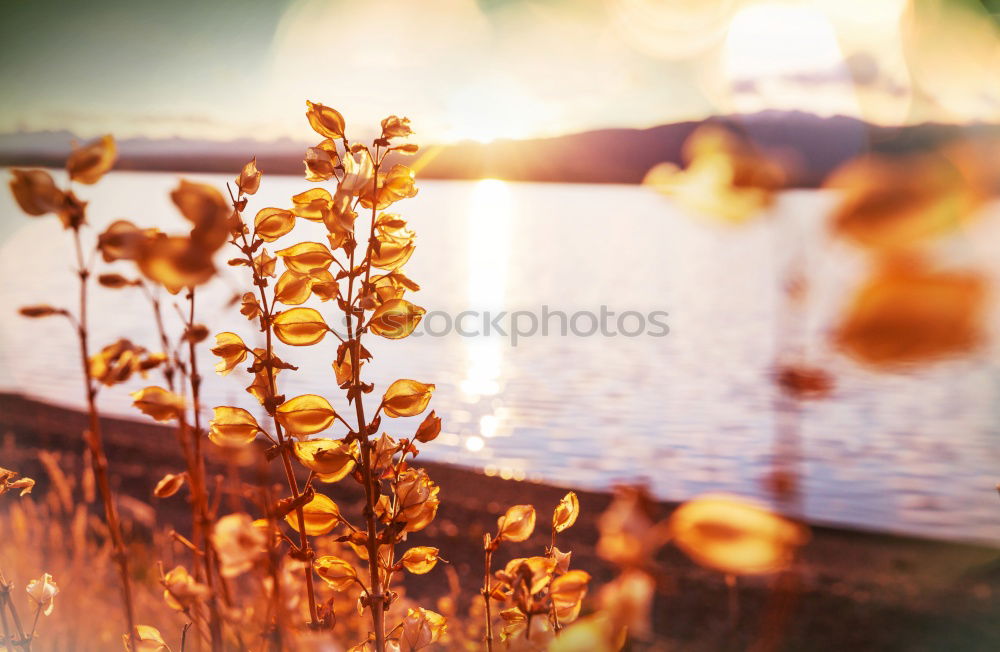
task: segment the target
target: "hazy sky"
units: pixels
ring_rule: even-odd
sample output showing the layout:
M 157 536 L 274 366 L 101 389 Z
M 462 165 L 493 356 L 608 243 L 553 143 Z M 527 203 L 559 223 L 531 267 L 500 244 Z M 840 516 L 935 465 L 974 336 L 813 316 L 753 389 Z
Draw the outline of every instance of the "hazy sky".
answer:
M 423 140 L 549 135 L 603 126 L 645 126 L 721 113 L 777 108 L 855 115 L 880 122 L 1000 120 L 1000 54 L 996 25 L 976 0 L 550 0 L 268 0 L 77 1 L 15 0 L 7 3 L 0 29 L 0 81 L 4 91 L 0 131 L 70 128 L 86 138 L 110 130 L 120 136 L 261 137 L 309 137 L 302 115 L 305 98 L 341 108 L 350 124 L 370 124 L 390 113 L 410 115 Z

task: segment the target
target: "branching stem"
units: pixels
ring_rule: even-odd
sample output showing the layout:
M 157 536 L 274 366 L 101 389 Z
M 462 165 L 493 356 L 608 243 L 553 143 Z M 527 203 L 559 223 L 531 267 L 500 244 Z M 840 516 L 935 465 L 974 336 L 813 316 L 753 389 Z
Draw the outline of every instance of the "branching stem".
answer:
M 295 510 L 297 518 L 301 552 L 310 560 L 303 570 L 306 584 L 311 626 L 318 627 L 319 619 L 316 602 L 311 550 L 305 527 L 304 511 L 298 500 L 300 493 L 283 431 L 277 419 L 273 417 L 273 424 L 278 441 L 282 463 L 288 485 L 297 506 Z M 273 304 L 268 303 L 265 289 L 265 282 L 259 275 L 253 260 L 252 250 L 245 234 L 241 234 L 244 253 L 254 277 L 254 284 L 258 288 L 265 338 L 265 359 L 263 363 L 266 371 L 268 384 L 267 398 L 272 399 L 277 396 L 277 391 L 273 359 L 272 316 Z M 233 205 L 242 223 L 242 214 L 237 199 L 233 197 Z M 273 407 L 267 407 L 269 413 L 274 417 Z
M 85 434 L 85 441 L 91 452 L 91 462 L 105 511 L 105 517 L 113 547 L 113 555 L 120 575 L 123 611 L 129 634 L 126 638 L 126 645 L 130 651 L 134 649 L 132 638 L 135 628 L 135 621 L 130 574 L 124 540 L 114 498 L 108 478 L 108 464 L 105 452 L 99 414 L 96 403 L 97 386 L 91 373 L 89 348 L 87 312 L 87 290 L 90 271 L 86 264 L 81 243 L 79 227 L 73 229 L 75 250 L 78 264 L 79 292 L 78 334 L 89 420 L 89 430 Z
M 188 464 L 192 487 L 193 531 L 196 545 L 205 552 L 201 557 L 210 594 L 208 602 L 209 614 L 208 623 L 213 651 L 223 649 L 222 624 L 218 607 L 218 590 L 216 586 L 215 568 L 219 566 L 210 535 L 212 521 L 208 502 L 206 475 L 202 444 L 200 392 L 201 378 L 198 372 L 195 338 L 190 336 L 194 327 L 195 309 L 195 290 L 192 286 L 188 291 L 189 309 L 185 324 L 185 335 L 188 345 L 188 379 L 191 391 L 193 422 L 193 428 L 189 428 L 183 419 L 180 425 L 182 439 L 187 440 L 186 434 L 190 436 L 191 443 Z M 225 589 L 220 577 L 219 588 Z
M 375 513 L 379 489 L 372 465 L 373 445 L 365 416 L 360 378 L 362 319 L 363 313 L 355 327 L 353 319 L 354 273 L 349 276 L 346 319 L 351 352 L 352 381 L 350 390 L 355 406 L 357 421 L 357 430 L 361 448 L 362 474 L 366 497 L 365 514 L 367 534 L 366 543 L 370 581 L 369 606 L 372 616 L 376 652 L 385 652 L 384 614 L 385 610 L 385 593 L 380 577 L 378 562 L 379 536 Z M 364 292 L 369 282 L 372 251 L 371 242 L 374 237 L 378 188 L 378 173 L 380 161 L 376 158 L 373 162 L 373 193 L 370 230 L 365 252 L 365 281 L 357 291 Z M 353 273 L 355 250 L 352 246 L 350 257 L 350 267 Z

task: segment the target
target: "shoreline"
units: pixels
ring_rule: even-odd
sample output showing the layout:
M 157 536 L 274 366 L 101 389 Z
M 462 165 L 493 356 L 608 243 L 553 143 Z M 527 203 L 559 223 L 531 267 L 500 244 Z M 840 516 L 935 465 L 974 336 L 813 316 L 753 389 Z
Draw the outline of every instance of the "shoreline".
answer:
M 82 451 L 82 445 L 73 430 L 86 427 L 84 406 L 77 407 L 53 403 L 25 394 L 0 389 L 0 437 L 13 426 L 43 431 L 43 435 L 54 443 L 63 442 Z M 170 458 L 176 464 L 182 464 L 173 435 L 173 429 L 136 412 L 135 418 L 103 414 L 101 418 L 108 446 L 143 453 L 154 452 L 163 459 Z M 459 463 L 436 461 L 421 457 L 417 464 L 433 471 L 432 477 L 443 472 L 457 481 L 474 480 L 484 482 L 489 486 L 529 487 L 525 491 L 539 491 L 556 501 L 569 490 L 596 498 L 603 509 L 613 494 L 613 488 L 599 488 L 557 484 L 542 480 L 515 480 L 489 474 L 480 469 Z M 927 542 L 996 550 L 1000 555 L 1000 540 L 994 542 L 980 538 L 941 538 L 926 534 L 887 529 L 877 529 L 862 525 L 784 515 L 807 525 L 814 530 L 867 537 Z M 136 444 L 123 435 L 126 431 L 144 433 L 150 439 L 157 439 L 153 434 L 166 435 L 166 444 Z M 661 508 L 671 511 L 683 501 L 669 499 L 662 499 L 653 495 L 654 502 Z M 65 417 L 75 421 L 72 427 L 63 426 L 59 421 Z M 39 416 L 43 411 L 59 417 Z M 125 471 L 135 471 L 132 467 L 125 465 Z
M 822 525 L 813 525 L 811 542 L 802 549 L 792 615 L 778 649 L 933 649 L 1000 650 L 1000 548 Z M 775 595 L 773 578 L 741 578 L 738 590 L 741 607 L 736 627 L 729 626 L 727 591 L 723 576 L 696 566 L 671 546 L 656 557 L 669 575 L 653 603 L 657 643 L 688 649 L 744 649 L 759 639 L 762 615 Z M 458 574 L 463 595 L 474 596 L 481 583 L 481 534 L 495 528 L 496 519 L 510 504 L 533 503 L 543 524 L 567 488 L 505 479 L 456 466 L 416 459 L 440 486 L 442 503 L 436 522 L 413 538 L 416 545 L 436 545 Z M 84 448 L 80 434 L 87 424 L 85 413 L 8 393 L 0 393 L 0 465 L 38 479 L 40 494 L 49 482 L 35 454 L 39 448 L 60 451 L 77 464 Z M 111 471 L 115 484 L 133 499 L 155 505 L 151 489 L 163 475 L 183 467 L 171 427 L 153 423 L 105 416 L 102 420 Z M 573 551 L 573 566 L 593 574 L 592 595 L 614 576 L 614 569 L 596 555 L 597 520 L 610 501 L 611 493 L 576 489 L 582 509 L 578 523 L 560 536 L 560 545 Z M 548 542 L 547 528 L 541 526 L 527 542 L 506 547 L 503 558 L 538 554 Z M 360 500 L 360 490 L 346 482 L 323 486 L 324 492 L 349 511 Z M 417 578 L 406 583 L 407 591 L 417 596 L 440 597 L 441 578 Z M 664 518 L 677 504 L 658 500 L 656 518 Z

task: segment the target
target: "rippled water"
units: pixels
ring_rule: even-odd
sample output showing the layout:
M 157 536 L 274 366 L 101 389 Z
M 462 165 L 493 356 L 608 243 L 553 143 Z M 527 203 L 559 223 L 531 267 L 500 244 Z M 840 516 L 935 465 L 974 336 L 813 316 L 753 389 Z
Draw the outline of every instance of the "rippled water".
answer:
M 664 337 L 559 336 L 555 317 L 548 335 L 522 338 L 427 336 L 396 342 L 370 338 L 375 361 L 364 370 L 381 388 L 398 376 L 437 383 L 433 406 L 444 419 L 444 433 L 421 454 L 507 476 L 601 489 L 618 482 L 644 481 L 662 498 L 681 499 L 712 489 L 767 498 L 761 482 L 771 467 L 778 412 L 775 389 L 767 378 L 778 347 L 799 347 L 837 376 L 837 388 L 829 399 L 804 405 L 799 418 L 805 495 L 802 510 L 809 519 L 940 537 L 995 541 L 1000 538 L 998 357 L 995 348 L 971 359 L 938 364 L 903 375 L 872 373 L 830 353 L 822 337 L 864 265 L 857 253 L 823 239 L 822 217 L 834 198 L 810 191 L 786 193 L 768 218 L 740 228 L 722 228 L 687 215 L 666 200 L 637 187 L 427 181 L 416 199 L 398 205 L 419 235 L 417 251 L 405 271 L 424 287 L 412 300 L 430 310 L 555 311 L 666 311 L 670 333 Z M 75 345 L 68 327 L 57 320 L 26 321 L 16 315 L 16 306 L 41 300 L 72 305 L 71 248 L 56 220 L 23 217 L 7 192 L 0 194 L 0 307 L 0 387 L 70 404 L 82 405 Z M 95 188 L 84 188 L 95 227 L 122 216 L 169 230 L 183 226 L 167 197 L 175 175 L 116 172 Z M 123 335 L 151 347 L 155 341 L 150 320 L 138 293 L 96 291 L 94 341 L 101 344 Z M 318 391 L 343 408 L 329 365 L 337 342 L 330 336 L 320 346 L 283 353 L 302 370 L 281 376 L 286 396 Z M 239 272 L 227 268 L 227 276 L 198 292 L 202 318 L 214 330 L 236 330 L 252 342 L 256 334 L 237 312 L 219 307 L 239 287 Z M 961 262 L 982 264 L 999 280 L 997 219 L 987 219 L 946 246 L 947 255 Z M 782 270 L 796 257 L 809 260 L 811 295 L 805 315 L 789 321 L 781 289 Z M 245 371 L 211 378 L 205 383 L 206 405 L 251 404 Z M 288 197 L 309 185 L 296 178 L 267 178 L 250 208 L 288 205 Z M 102 392 L 101 403 L 109 411 L 137 418 L 126 392 L 142 385 L 136 382 Z M 418 419 L 385 423 L 407 435 Z M 221 185 L 222 177 L 191 175 Z M 588 321 L 581 317 L 576 330 L 588 331 Z M 990 328 L 1000 333 L 995 313 Z

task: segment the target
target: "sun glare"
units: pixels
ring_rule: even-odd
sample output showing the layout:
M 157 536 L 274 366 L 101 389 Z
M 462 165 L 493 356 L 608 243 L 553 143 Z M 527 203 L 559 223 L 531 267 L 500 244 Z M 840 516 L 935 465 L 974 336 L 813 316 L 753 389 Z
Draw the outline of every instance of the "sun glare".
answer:
M 749 78 L 829 69 L 842 61 L 842 54 L 837 44 L 834 31 L 828 20 L 821 12 L 807 7 L 775 3 L 752 5 L 737 13 L 732 20 L 726 42 L 727 64 L 731 75 L 736 78 Z
M 539 124 L 544 122 L 548 113 L 544 103 L 526 92 L 519 84 L 503 77 L 493 77 L 459 89 L 453 95 L 448 105 L 448 130 L 444 139 L 453 142 L 469 140 L 485 143 L 500 139 L 517 139 L 535 135 Z

